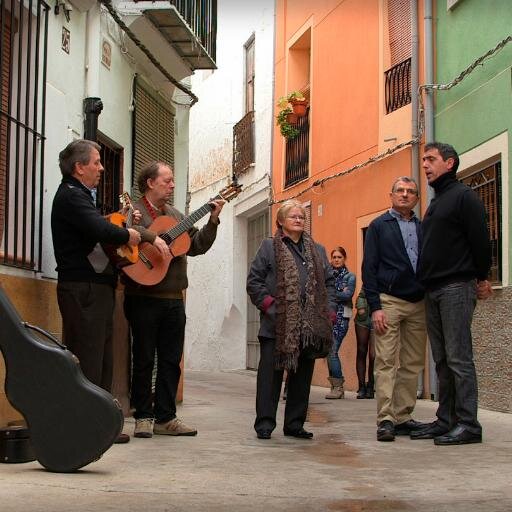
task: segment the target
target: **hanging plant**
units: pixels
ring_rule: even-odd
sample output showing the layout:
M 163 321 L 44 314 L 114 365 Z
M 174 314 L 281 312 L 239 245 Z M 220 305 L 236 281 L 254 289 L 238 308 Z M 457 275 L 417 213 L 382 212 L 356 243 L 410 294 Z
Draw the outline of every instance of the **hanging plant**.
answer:
M 308 102 L 300 91 L 293 91 L 286 96 L 281 97 L 278 101 L 277 105 L 280 110 L 276 118 L 281 133 L 286 139 L 290 140 L 298 136 L 300 133 L 296 126 L 299 117 L 305 116 Z
M 276 118 L 277 124 L 280 128 L 280 132 L 282 136 L 289 140 L 296 138 L 300 133 L 298 129 L 289 121 L 288 116 L 292 116 L 294 115 L 291 107 L 286 107 L 280 111 Z

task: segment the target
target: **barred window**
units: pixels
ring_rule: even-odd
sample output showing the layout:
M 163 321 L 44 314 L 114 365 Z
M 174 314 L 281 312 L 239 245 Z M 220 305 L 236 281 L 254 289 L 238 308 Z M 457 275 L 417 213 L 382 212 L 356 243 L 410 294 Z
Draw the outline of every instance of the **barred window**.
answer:
M 41 270 L 42 230 L 43 169 L 45 134 L 45 101 L 47 38 L 47 29 L 49 6 L 42 0 L 35 0 L 27 6 L 17 0 L 0 0 L 0 217 L 0 263 L 26 269 Z
M 479 196 L 485 207 L 492 251 L 492 261 L 490 279 L 493 283 L 500 283 L 502 278 L 501 259 L 501 184 L 500 180 L 501 174 L 501 161 L 496 163 L 476 172 L 464 177 L 460 181 L 473 189 Z

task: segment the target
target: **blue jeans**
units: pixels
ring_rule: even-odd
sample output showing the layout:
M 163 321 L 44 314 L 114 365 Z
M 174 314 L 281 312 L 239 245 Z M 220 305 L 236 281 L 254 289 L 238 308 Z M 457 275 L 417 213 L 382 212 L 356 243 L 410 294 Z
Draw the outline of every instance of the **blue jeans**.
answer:
M 437 290 L 428 292 L 426 296 L 426 305 L 427 327 L 437 374 L 439 381 L 439 404 L 437 412 L 438 422 L 441 426 L 451 429 L 458 424 L 462 425 L 469 431 L 477 434 L 481 433 L 482 428 L 477 419 L 478 392 L 476 371 L 473 359 L 471 328 L 473 313 L 476 303 L 476 284 L 475 279 L 467 282 L 458 282 L 447 285 Z
M 341 318 L 343 319 L 338 319 L 333 329 L 333 341 L 331 349 L 327 359 L 330 377 L 341 379 L 343 378 L 342 365 L 338 353 L 342 343 L 348 331 L 349 323 L 350 318 Z

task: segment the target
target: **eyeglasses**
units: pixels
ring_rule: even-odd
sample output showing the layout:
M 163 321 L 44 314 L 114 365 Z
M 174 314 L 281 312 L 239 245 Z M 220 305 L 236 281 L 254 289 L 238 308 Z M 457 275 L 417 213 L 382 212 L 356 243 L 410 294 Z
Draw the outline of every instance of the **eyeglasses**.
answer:
M 291 215 L 293 216 L 288 216 L 285 218 L 293 220 L 305 221 L 305 217 L 300 215 Z
M 418 195 L 418 191 L 415 189 L 411 188 L 407 188 L 399 187 L 400 188 L 396 188 L 393 192 L 399 194 L 408 193 L 406 194 L 414 195 Z

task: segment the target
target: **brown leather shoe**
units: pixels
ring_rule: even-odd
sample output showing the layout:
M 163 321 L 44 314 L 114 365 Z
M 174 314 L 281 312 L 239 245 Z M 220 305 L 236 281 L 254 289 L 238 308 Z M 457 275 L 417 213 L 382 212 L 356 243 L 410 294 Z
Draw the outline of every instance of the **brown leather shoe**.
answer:
M 129 435 L 124 433 L 120 433 L 116 440 L 115 439 L 114 444 L 125 444 L 129 442 L 130 441 L 130 437 Z

